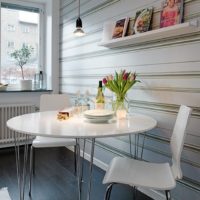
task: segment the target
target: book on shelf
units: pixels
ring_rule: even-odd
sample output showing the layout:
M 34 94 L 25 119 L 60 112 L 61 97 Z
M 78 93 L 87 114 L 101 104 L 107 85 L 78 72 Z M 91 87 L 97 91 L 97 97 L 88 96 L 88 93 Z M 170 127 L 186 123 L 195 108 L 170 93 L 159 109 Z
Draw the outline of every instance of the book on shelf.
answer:
M 117 21 L 116 21 L 113 32 L 112 37 L 112 39 L 124 37 L 126 33 L 127 28 L 129 19 L 128 17 L 124 18 L 123 18 Z
M 160 28 L 171 26 L 181 23 L 183 18 L 183 6 L 184 0 L 166 0 L 162 2 L 162 8 L 160 16 Z
M 141 33 L 149 31 L 151 24 L 153 12 L 153 7 L 151 7 L 149 8 L 143 9 L 136 12 L 135 20 L 134 29 L 135 33 Z
M 134 35 L 135 34 L 134 27 L 135 22 L 135 18 L 130 18 L 128 24 L 126 34 L 126 36 Z

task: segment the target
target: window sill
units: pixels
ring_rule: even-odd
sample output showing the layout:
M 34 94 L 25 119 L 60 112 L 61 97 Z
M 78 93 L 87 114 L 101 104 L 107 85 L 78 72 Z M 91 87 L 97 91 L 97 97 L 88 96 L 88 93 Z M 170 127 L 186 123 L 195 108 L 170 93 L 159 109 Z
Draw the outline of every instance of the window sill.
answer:
M 27 90 L 13 89 L 9 89 L 5 90 L 0 90 L 0 93 L 28 93 L 32 92 L 30 93 L 35 92 L 51 92 L 54 90 L 46 89 L 30 90 Z

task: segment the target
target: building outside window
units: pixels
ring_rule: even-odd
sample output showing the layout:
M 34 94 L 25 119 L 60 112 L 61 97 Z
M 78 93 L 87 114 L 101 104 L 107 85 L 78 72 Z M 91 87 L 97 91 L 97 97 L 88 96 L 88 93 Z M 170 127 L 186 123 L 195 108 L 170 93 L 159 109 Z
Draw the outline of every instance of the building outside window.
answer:
M 15 45 L 14 41 L 8 41 L 7 44 L 7 48 L 10 48 L 8 49 L 13 48 L 15 47 Z
M 30 27 L 25 25 L 23 25 L 22 28 L 22 32 L 25 33 L 30 33 Z
M 42 9 L 38 8 L 29 7 L 13 4 L 5 3 L 1 3 L 1 35 L 0 39 L 1 47 L 1 53 L 0 58 L 1 56 L 0 75 L 0 82 L 4 83 L 13 84 L 17 84 L 20 79 L 22 78 L 19 66 L 16 65 L 16 61 L 10 56 L 13 51 L 18 50 L 22 48 L 22 44 L 27 44 L 33 48 L 32 54 L 30 59 L 28 63 L 24 67 L 24 71 L 25 79 L 34 79 L 34 74 L 39 70 L 43 63 L 41 63 L 39 55 L 41 55 L 43 51 L 40 42 L 42 38 L 43 33 L 40 25 L 42 17 L 43 17 L 40 11 Z M 35 30 L 32 32 L 30 33 L 30 30 Z M 25 33 L 29 33 L 31 34 L 23 34 Z
M 8 24 L 7 27 L 7 31 L 9 31 L 14 32 L 15 30 L 15 26 L 12 24 Z

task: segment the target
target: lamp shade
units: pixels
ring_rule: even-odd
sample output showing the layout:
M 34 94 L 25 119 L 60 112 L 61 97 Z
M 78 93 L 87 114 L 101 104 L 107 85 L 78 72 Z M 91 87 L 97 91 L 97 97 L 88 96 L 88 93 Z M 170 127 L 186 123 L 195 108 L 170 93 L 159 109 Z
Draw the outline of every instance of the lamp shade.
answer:
M 82 28 L 82 21 L 80 17 L 78 17 L 76 21 L 76 28 Z
M 78 36 L 82 36 L 85 35 L 84 31 L 82 29 L 82 21 L 80 17 L 78 17 L 78 19 L 76 21 L 76 30 L 74 31 L 74 35 Z
M 83 28 L 75 28 L 77 29 L 73 32 L 75 36 L 84 36 L 85 34 L 83 30 L 81 29 Z
M 76 30 L 73 32 L 75 36 L 81 36 L 85 35 L 84 31 L 82 29 L 82 21 L 80 17 L 80 0 L 78 2 L 78 17 L 76 21 Z

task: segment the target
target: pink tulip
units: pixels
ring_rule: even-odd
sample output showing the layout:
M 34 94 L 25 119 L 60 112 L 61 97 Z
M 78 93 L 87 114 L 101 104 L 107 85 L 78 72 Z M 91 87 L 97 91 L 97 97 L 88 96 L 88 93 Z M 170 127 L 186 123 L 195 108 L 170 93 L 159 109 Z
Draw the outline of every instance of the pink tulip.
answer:
M 127 80 L 129 75 L 129 73 L 125 73 L 123 76 L 123 80 Z
M 113 75 L 109 75 L 108 77 L 108 81 L 112 81 L 113 79 Z
M 123 70 L 122 73 L 123 76 L 126 72 L 126 70 Z
M 103 78 L 103 84 L 106 85 L 107 83 L 107 79 L 105 78 Z
M 134 74 L 132 73 L 130 77 L 130 81 L 134 81 L 136 77 L 136 76 L 135 72 Z

